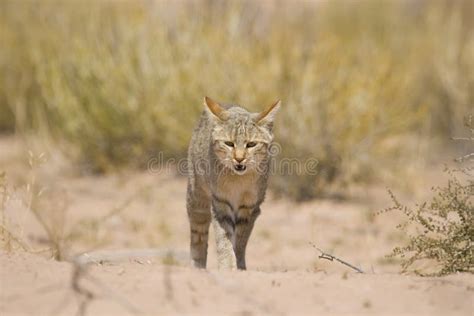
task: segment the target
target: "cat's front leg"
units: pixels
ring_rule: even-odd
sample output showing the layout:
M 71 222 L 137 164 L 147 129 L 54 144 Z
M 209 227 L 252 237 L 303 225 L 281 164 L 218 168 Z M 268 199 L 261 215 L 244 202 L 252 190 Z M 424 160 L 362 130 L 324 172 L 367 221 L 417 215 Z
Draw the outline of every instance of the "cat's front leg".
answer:
M 246 270 L 246 258 L 245 260 L 246 247 L 250 236 L 254 226 L 255 221 L 261 212 L 259 206 L 251 207 L 241 206 L 237 215 L 235 223 L 235 236 L 234 249 L 236 256 L 237 264 L 237 268 L 242 270 Z
M 236 258 L 233 245 L 235 236 L 235 224 L 233 216 L 233 211 L 230 203 L 224 200 L 213 197 L 212 204 L 212 222 L 215 234 L 218 264 L 219 269 L 236 269 L 237 267 Z

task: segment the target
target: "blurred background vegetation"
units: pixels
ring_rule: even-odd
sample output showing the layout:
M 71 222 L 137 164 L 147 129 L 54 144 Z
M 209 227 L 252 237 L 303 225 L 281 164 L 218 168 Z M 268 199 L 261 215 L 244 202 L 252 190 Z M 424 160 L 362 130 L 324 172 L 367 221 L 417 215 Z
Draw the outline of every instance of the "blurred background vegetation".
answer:
M 256 112 L 279 97 L 284 101 L 276 126 L 276 139 L 284 148 L 279 158 L 319 158 L 319 175 L 285 175 L 283 171 L 272 180 L 274 191 L 301 200 L 321 196 L 331 191 L 342 191 L 350 184 L 405 181 L 411 172 L 445 152 L 448 139 L 462 132 L 462 118 L 472 112 L 474 96 L 474 5 L 472 1 L 183 1 L 30 1 L 0 0 L 0 131 L 27 137 L 33 135 L 53 141 L 77 162 L 81 169 L 88 172 L 107 172 L 123 167 L 144 168 L 150 158 L 163 151 L 166 158 L 184 158 L 193 126 L 202 109 L 202 97 L 208 95 L 220 101 L 241 104 Z

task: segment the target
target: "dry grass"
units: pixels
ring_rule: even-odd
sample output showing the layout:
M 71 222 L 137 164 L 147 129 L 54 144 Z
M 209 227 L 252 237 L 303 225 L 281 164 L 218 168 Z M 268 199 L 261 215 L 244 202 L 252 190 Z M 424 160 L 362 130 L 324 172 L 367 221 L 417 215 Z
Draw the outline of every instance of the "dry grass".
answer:
M 27 155 L 27 159 L 23 159 L 23 152 L 13 155 L 20 165 L 13 165 L 6 162 L 5 168 L 6 172 L 0 172 L 0 249 L 9 252 L 21 251 L 40 254 L 60 261 L 67 260 L 77 253 L 102 248 L 118 246 L 153 247 L 167 246 L 172 238 L 172 228 L 168 220 L 159 212 L 144 216 L 136 216 L 135 210 L 164 209 L 163 205 L 159 203 L 160 199 L 150 194 L 151 184 L 143 183 L 136 179 L 131 180 L 131 185 L 125 187 L 124 179 L 130 180 L 127 176 L 95 186 L 99 178 L 92 177 L 92 183 L 95 189 L 81 186 L 80 182 L 75 184 L 62 172 L 56 170 L 50 156 L 42 154 L 37 155 L 30 151 Z M 94 194 L 102 187 L 115 187 L 106 194 L 112 194 L 118 189 L 129 193 L 94 204 Z M 77 193 L 84 194 L 86 189 L 87 202 L 78 207 Z M 131 233 L 139 237 L 132 242 L 122 240 L 122 234 Z M 20 172 L 21 176 L 14 175 Z
M 275 190 L 301 200 L 317 196 L 326 191 L 337 190 L 348 184 L 380 179 L 398 182 L 412 165 L 427 153 L 427 141 L 443 139 L 455 134 L 462 116 L 470 111 L 474 98 L 474 47 L 472 1 L 371 1 L 312 3 L 275 2 L 165 1 L 62 1 L 20 1 L 5 0 L 0 3 L 0 36 L 3 46 L 0 55 L 0 129 L 26 133 L 33 132 L 54 138 L 86 171 L 103 172 L 125 165 L 144 167 L 149 158 L 163 152 L 166 157 L 184 157 L 194 122 L 202 109 L 200 105 L 203 95 L 210 95 L 219 100 L 236 102 L 257 110 L 278 97 L 285 103 L 277 123 L 277 139 L 284 149 L 279 158 L 294 157 L 300 159 L 315 157 L 319 160 L 319 175 L 284 175 L 273 182 Z
M 69 239 L 66 230 L 66 222 L 68 203 L 65 192 L 61 192 L 52 188 L 44 186 L 37 180 L 37 170 L 44 162 L 44 154 L 36 155 L 29 151 L 28 165 L 29 163 L 27 182 L 23 185 L 16 187 L 8 183 L 7 173 L 5 172 L 0 175 L 0 207 L 1 215 L 0 231 L 1 245 L 0 249 L 11 251 L 19 248 L 25 251 L 36 253 L 50 253 L 52 257 L 58 260 L 65 260 L 67 244 Z M 25 234 L 23 225 L 27 217 L 34 218 L 44 235 L 37 241 L 35 246 Z M 12 206 L 16 201 L 21 205 L 17 210 Z M 10 209 L 10 217 L 6 213 L 7 205 Z M 39 249 L 38 244 L 46 246 Z

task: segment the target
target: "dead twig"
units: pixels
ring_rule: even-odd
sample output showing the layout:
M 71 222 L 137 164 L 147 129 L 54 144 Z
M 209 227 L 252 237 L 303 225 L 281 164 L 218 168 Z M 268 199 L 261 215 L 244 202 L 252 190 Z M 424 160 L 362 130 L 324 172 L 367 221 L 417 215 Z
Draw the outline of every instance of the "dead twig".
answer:
M 353 269 L 359 273 L 364 273 L 362 270 L 347 262 L 332 255 L 325 252 L 319 248 L 313 243 L 310 242 L 309 244 L 314 248 L 320 252 L 319 258 L 324 259 L 331 261 L 333 261 L 335 260 Z

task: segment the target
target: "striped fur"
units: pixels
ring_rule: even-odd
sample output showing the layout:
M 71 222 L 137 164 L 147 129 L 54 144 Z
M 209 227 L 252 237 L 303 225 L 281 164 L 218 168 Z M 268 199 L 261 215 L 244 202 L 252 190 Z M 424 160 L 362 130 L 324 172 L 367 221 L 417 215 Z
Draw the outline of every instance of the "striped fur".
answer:
M 190 246 L 192 262 L 195 267 L 205 268 L 207 261 L 208 233 L 211 221 L 216 235 L 219 268 L 246 269 L 245 250 L 256 219 L 260 213 L 260 206 L 264 199 L 267 186 L 271 156 L 269 154 L 268 149 L 273 140 L 272 128 L 274 116 L 280 105 L 279 100 L 260 113 L 251 113 L 236 105 L 222 105 L 206 97 L 205 102 L 205 109 L 193 134 L 188 151 L 188 167 L 189 171 L 187 195 L 187 209 L 190 225 L 191 241 Z

